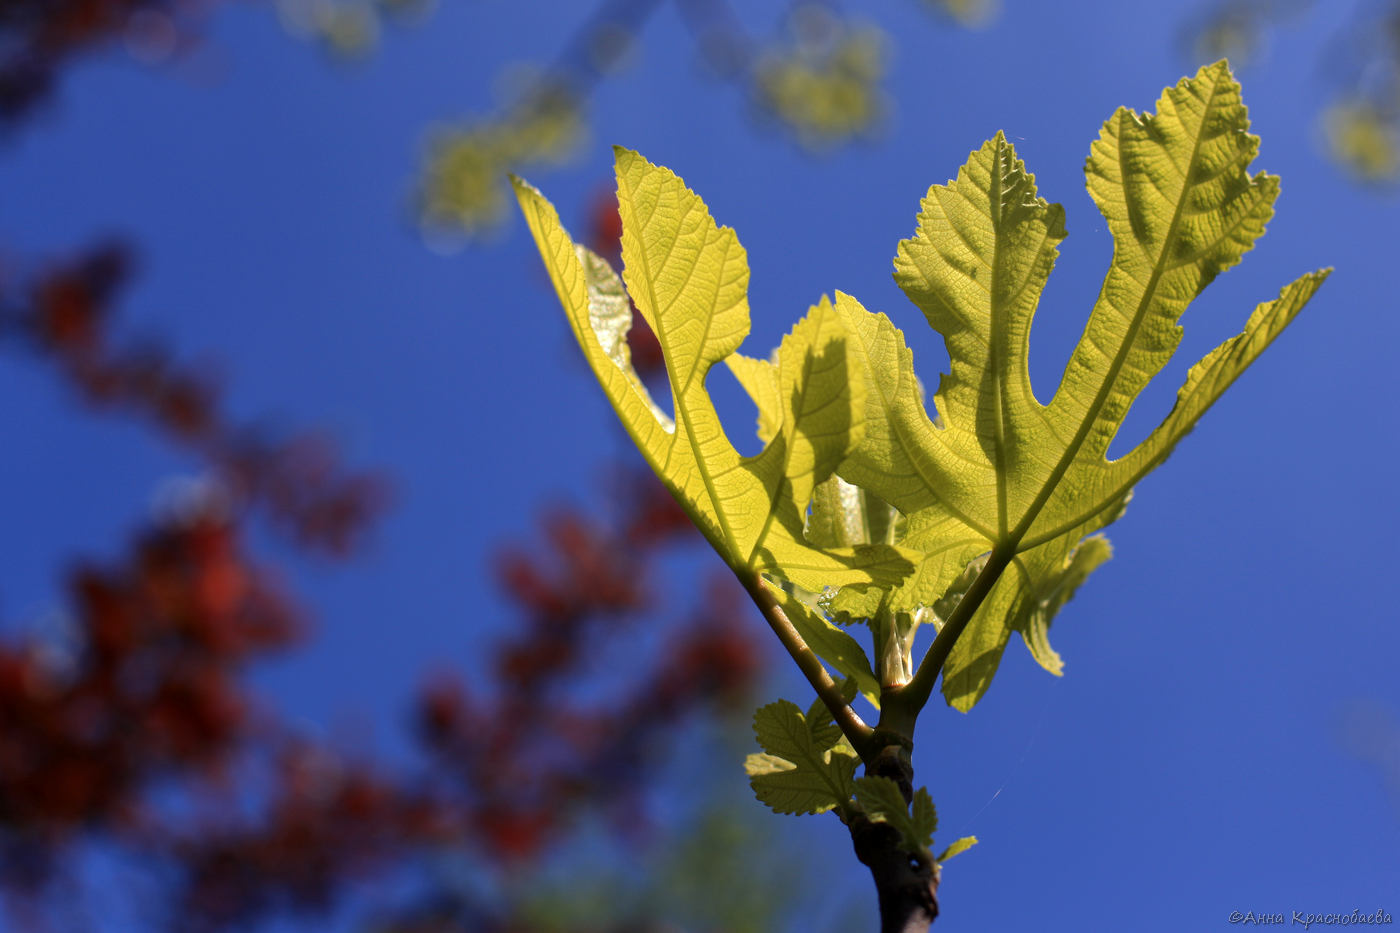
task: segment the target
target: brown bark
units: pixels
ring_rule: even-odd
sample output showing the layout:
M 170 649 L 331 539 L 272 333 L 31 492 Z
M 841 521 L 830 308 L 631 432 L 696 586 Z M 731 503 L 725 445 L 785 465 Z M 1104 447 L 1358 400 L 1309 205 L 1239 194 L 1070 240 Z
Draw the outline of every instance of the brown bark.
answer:
M 939 867 L 928 851 L 908 852 L 898 830 L 884 822 L 873 822 L 859 814 L 848 822 L 856 855 L 870 870 L 876 886 L 881 920 L 880 933 L 926 933 L 938 913 L 937 891 L 940 878 Z M 908 747 L 892 744 L 885 747 L 866 768 L 866 774 L 890 778 L 898 784 L 907 804 L 912 798 L 913 771 Z
M 938 866 L 926 852 L 911 854 L 903 849 L 899 832 L 886 823 L 870 821 L 863 816 L 857 816 L 849 825 L 856 855 L 870 870 L 876 886 L 881 920 L 880 933 L 926 933 L 938 913 L 937 894 L 939 879 Z

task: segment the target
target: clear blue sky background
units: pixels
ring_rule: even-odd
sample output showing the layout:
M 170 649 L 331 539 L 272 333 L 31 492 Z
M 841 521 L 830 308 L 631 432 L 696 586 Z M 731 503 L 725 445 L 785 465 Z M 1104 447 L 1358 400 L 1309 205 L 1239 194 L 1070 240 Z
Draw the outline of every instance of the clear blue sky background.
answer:
M 1396 580 L 1396 197 L 1351 184 L 1324 155 L 1315 120 L 1331 89 L 1320 60 L 1356 5 L 1327 2 L 1272 36 L 1268 54 L 1240 73 L 1267 169 L 1284 179 L 1277 215 L 1261 244 L 1186 313 L 1183 349 L 1132 414 L 1124 436 L 1139 439 L 1167 410 L 1189 364 L 1240 328 L 1251 307 L 1303 272 L 1329 264 L 1338 270 L 1299 320 L 1140 489 L 1126 517 L 1108 531 L 1118 553 L 1060 615 L 1053 633 L 1067 676 L 1052 679 L 1015 642 L 988 697 L 968 716 L 938 707 L 927 712 L 915 765 L 941 810 L 941 841 L 976 833 L 983 844 L 947 867 L 941 930 L 1226 930 L 1230 911 L 1400 912 L 1400 800 L 1340 736 L 1355 703 L 1400 713 Z M 399 498 L 365 556 L 348 570 L 294 560 L 296 584 L 321 620 L 315 647 L 258 675 L 265 695 L 322 735 L 349 721 L 374 724 L 376 747 L 400 753 L 399 719 L 425 665 L 481 672 L 481 646 L 507 619 L 487 562 L 501 541 L 526 538 L 542 503 L 590 498 L 623 440 L 576 354 L 523 225 L 513 218 L 497 242 L 445 258 L 422 247 L 406 209 L 425 126 L 490 109 L 492 77 L 509 61 L 552 59 L 590 3 L 447 2 L 424 28 L 392 32 L 365 67 L 337 68 L 287 36 L 259 4 L 223 10 L 209 32 L 214 70 L 148 70 L 114 56 L 79 66 L 64 83 L 54 110 L 0 153 L 0 243 L 65 252 L 107 230 L 135 239 L 143 265 L 122 309 L 127 323 L 223 361 L 237 412 L 329 427 L 355 462 L 389 469 Z M 1007 0 L 997 23 L 977 32 L 943 26 L 912 0 L 883 0 L 860 9 L 898 41 L 887 85 L 896 107 L 879 141 L 812 158 L 777 133 L 756 129 L 739 91 L 701 77 L 690 37 L 668 4 L 646 26 L 632 70 L 597 87 L 587 111 L 594 135 L 566 168 L 527 172 L 578 230 L 619 142 L 675 169 L 740 236 L 752 264 L 753 353 L 766 352 L 818 296 L 841 288 L 908 329 L 926 383 L 945 363 L 941 346 L 889 277 L 896 241 L 912 232 L 919 198 L 1000 128 L 1008 133 L 1048 199 L 1064 202 L 1069 232 L 1032 336 L 1032 380 L 1047 398 L 1096 294 L 1112 244 L 1083 184 L 1082 162 L 1101 123 L 1119 104 L 1150 110 L 1162 87 L 1195 69 L 1177 38 L 1198 5 Z M 54 604 L 60 562 L 74 553 L 114 554 L 161 478 L 192 467 L 137 425 L 85 417 L 47 370 L 8 355 L 0 363 L 0 502 L 7 530 L 0 586 L 6 620 L 38 617 Z M 806 847 L 813 884 L 829 892 L 801 925 L 830 930 L 820 911 L 873 897 L 837 820 L 780 818 L 752 804 L 767 833 Z M 781 5 L 745 8 L 754 29 L 767 32 Z M 752 415 L 734 403 L 729 433 L 746 439 Z M 808 700 L 786 669 L 770 693 Z

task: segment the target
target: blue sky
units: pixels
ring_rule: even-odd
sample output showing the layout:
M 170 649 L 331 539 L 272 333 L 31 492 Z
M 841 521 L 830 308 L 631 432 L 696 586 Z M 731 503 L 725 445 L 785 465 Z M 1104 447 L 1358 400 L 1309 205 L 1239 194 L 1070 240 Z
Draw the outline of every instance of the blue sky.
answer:
M 1052 634 L 1067 675 L 1046 676 L 1014 642 L 988 697 L 968 716 L 935 706 L 925 713 L 915 765 L 941 811 L 941 841 L 976 833 L 983 843 L 946 869 L 942 930 L 1225 930 L 1230 912 L 1400 912 L 1400 801 L 1341 738 L 1349 710 L 1376 706 L 1400 722 L 1394 585 L 1396 347 L 1394 194 L 1355 186 L 1325 156 L 1315 119 L 1332 89 L 1319 61 L 1356 4 L 1326 3 L 1272 34 L 1267 54 L 1240 72 L 1265 168 L 1284 179 L 1277 214 L 1261 244 L 1187 311 L 1182 350 L 1133 411 L 1123 436 L 1141 438 L 1167 410 L 1188 365 L 1241 327 L 1250 309 L 1302 273 L 1329 264 L 1338 270 L 1303 314 L 1139 491 L 1125 518 L 1108 530 L 1117 554 L 1062 612 Z M 265 695 L 324 735 L 348 720 L 374 724 L 377 747 L 398 749 L 397 721 L 426 665 L 480 672 L 482 644 L 507 619 L 487 562 L 501 541 L 525 539 L 542 504 L 590 498 L 625 441 L 577 356 L 522 223 L 513 218 L 494 242 L 445 257 L 423 248 L 407 207 L 426 126 L 490 110 L 493 75 L 510 62 L 551 59 L 590 5 L 507 2 L 444 3 L 427 26 L 390 32 L 371 62 L 344 69 L 285 36 L 269 9 L 236 4 L 216 17 L 199 65 L 151 70 L 113 56 L 76 67 L 51 110 L 0 153 L 0 241 L 36 252 L 71 250 L 104 230 L 130 236 L 141 247 L 141 270 L 123 305 L 123 321 L 221 361 L 236 412 L 330 428 L 355 462 L 389 470 L 398 501 L 363 557 L 349 569 L 292 559 L 296 584 L 320 619 L 315 647 L 259 674 Z M 1112 245 L 1083 184 L 1082 162 L 1100 125 L 1119 104 L 1150 110 L 1162 87 L 1195 69 L 1177 38 L 1198 5 L 1007 1 L 992 27 L 974 32 L 944 26 L 912 0 L 881 0 L 858 10 L 897 39 L 887 86 L 895 108 L 876 141 L 813 157 L 753 121 L 740 91 L 702 76 L 692 41 L 669 4 L 648 22 L 630 70 L 599 85 L 589 100 L 590 140 L 568 166 L 526 172 L 577 230 L 619 142 L 676 171 L 742 239 L 752 264 L 750 353 L 765 353 L 816 298 L 840 288 L 906 328 L 927 384 L 945 363 L 941 345 L 890 279 L 895 243 L 912 232 L 919 198 L 1000 128 L 1010 137 L 1047 198 L 1065 204 L 1069 232 L 1032 332 L 1032 379 L 1047 398 L 1095 297 Z M 9 355 L 0 364 L 1 500 L 10 534 L 0 566 L 0 606 L 7 621 L 43 615 L 54 603 L 61 560 L 74 553 L 113 553 L 162 478 L 192 467 L 139 426 L 84 416 L 46 370 Z M 810 850 L 819 886 L 865 899 L 869 883 L 836 819 L 782 819 L 753 804 L 752 818 Z M 730 436 L 747 437 L 752 416 L 728 385 Z M 766 31 L 782 10 L 766 2 L 743 10 L 755 30 Z M 771 692 L 808 702 L 798 679 L 785 669 Z

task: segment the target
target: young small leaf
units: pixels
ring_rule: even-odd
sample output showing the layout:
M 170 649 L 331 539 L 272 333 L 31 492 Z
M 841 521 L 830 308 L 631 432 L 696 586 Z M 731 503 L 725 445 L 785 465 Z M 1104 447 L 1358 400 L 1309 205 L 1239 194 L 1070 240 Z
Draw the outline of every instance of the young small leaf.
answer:
M 760 708 L 754 718 L 755 734 L 765 753 L 748 755 L 745 766 L 757 798 L 779 813 L 806 814 L 846 807 L 854 791 L 853 780 L 858 758 L 842 741 L 842 734 L 831 723 L 829 714 L 817 717 L 806 715 L 791 701 L 780 700 Z
M 969 836 L 960 838 L 951 844 L 941 853 L 936 857 L 935 861 L 940 864 L 965 851 L 977 844 L 978 840 L 976 836 Z
M 919 841 L 925 849 L 932 845 L 933 837 L 937 830 L 938 821 L 935 806 L 926 788 L 922 787 L 915 791 L 911 809 L 911 820 L 914 840 Z
M 917 852 L 929 849 L 937 825 L 936 811 L 926 788 L 921 788 L 915 793 L 912 809 L 906 804 L 897 784 L 889 778 L 880 776 L 866 776 L 855 780 L 855 797 L 867 817 L 873 821 L 886 822 L 899 831 L 908 851 Z

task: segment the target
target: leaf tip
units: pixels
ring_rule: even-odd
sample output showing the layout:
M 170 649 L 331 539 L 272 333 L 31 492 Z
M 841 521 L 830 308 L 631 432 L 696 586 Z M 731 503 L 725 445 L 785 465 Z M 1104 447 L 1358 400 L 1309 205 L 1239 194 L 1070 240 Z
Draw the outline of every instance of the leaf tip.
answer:
M 517 199 L 522 201 L 528 197 L 543 197 L 539 189 L 523 178 L 513 173 L 508 173 L 508 179 L 516 195 Z
M 948 706 L 961 713 L 966 714 L 975 706 L 980 695 L 973 693 L 963 693 L 951 696 L 947 696 L 947 692 L 945 689 L 945 698 Z
M 639 165 L 644 175 L 648 169 L 655 169 L 654 165 L 637 151 L 620 145 L 613 146 L 615 172 L 619 188 L 619 203 L 623 200 L 622 192 L 624 188 L 624 177 Z
M 1213 62 L 1200 66 L 1195 74 L 1190 77 L 1182 77 L 1178 82 L 1177 86 L 1183 88 L 1192 82 L 1207 80 L 1224 81 L 1238 87 L 1238 83 L 1235 78 L 1227 58 L 1221 58 Z

